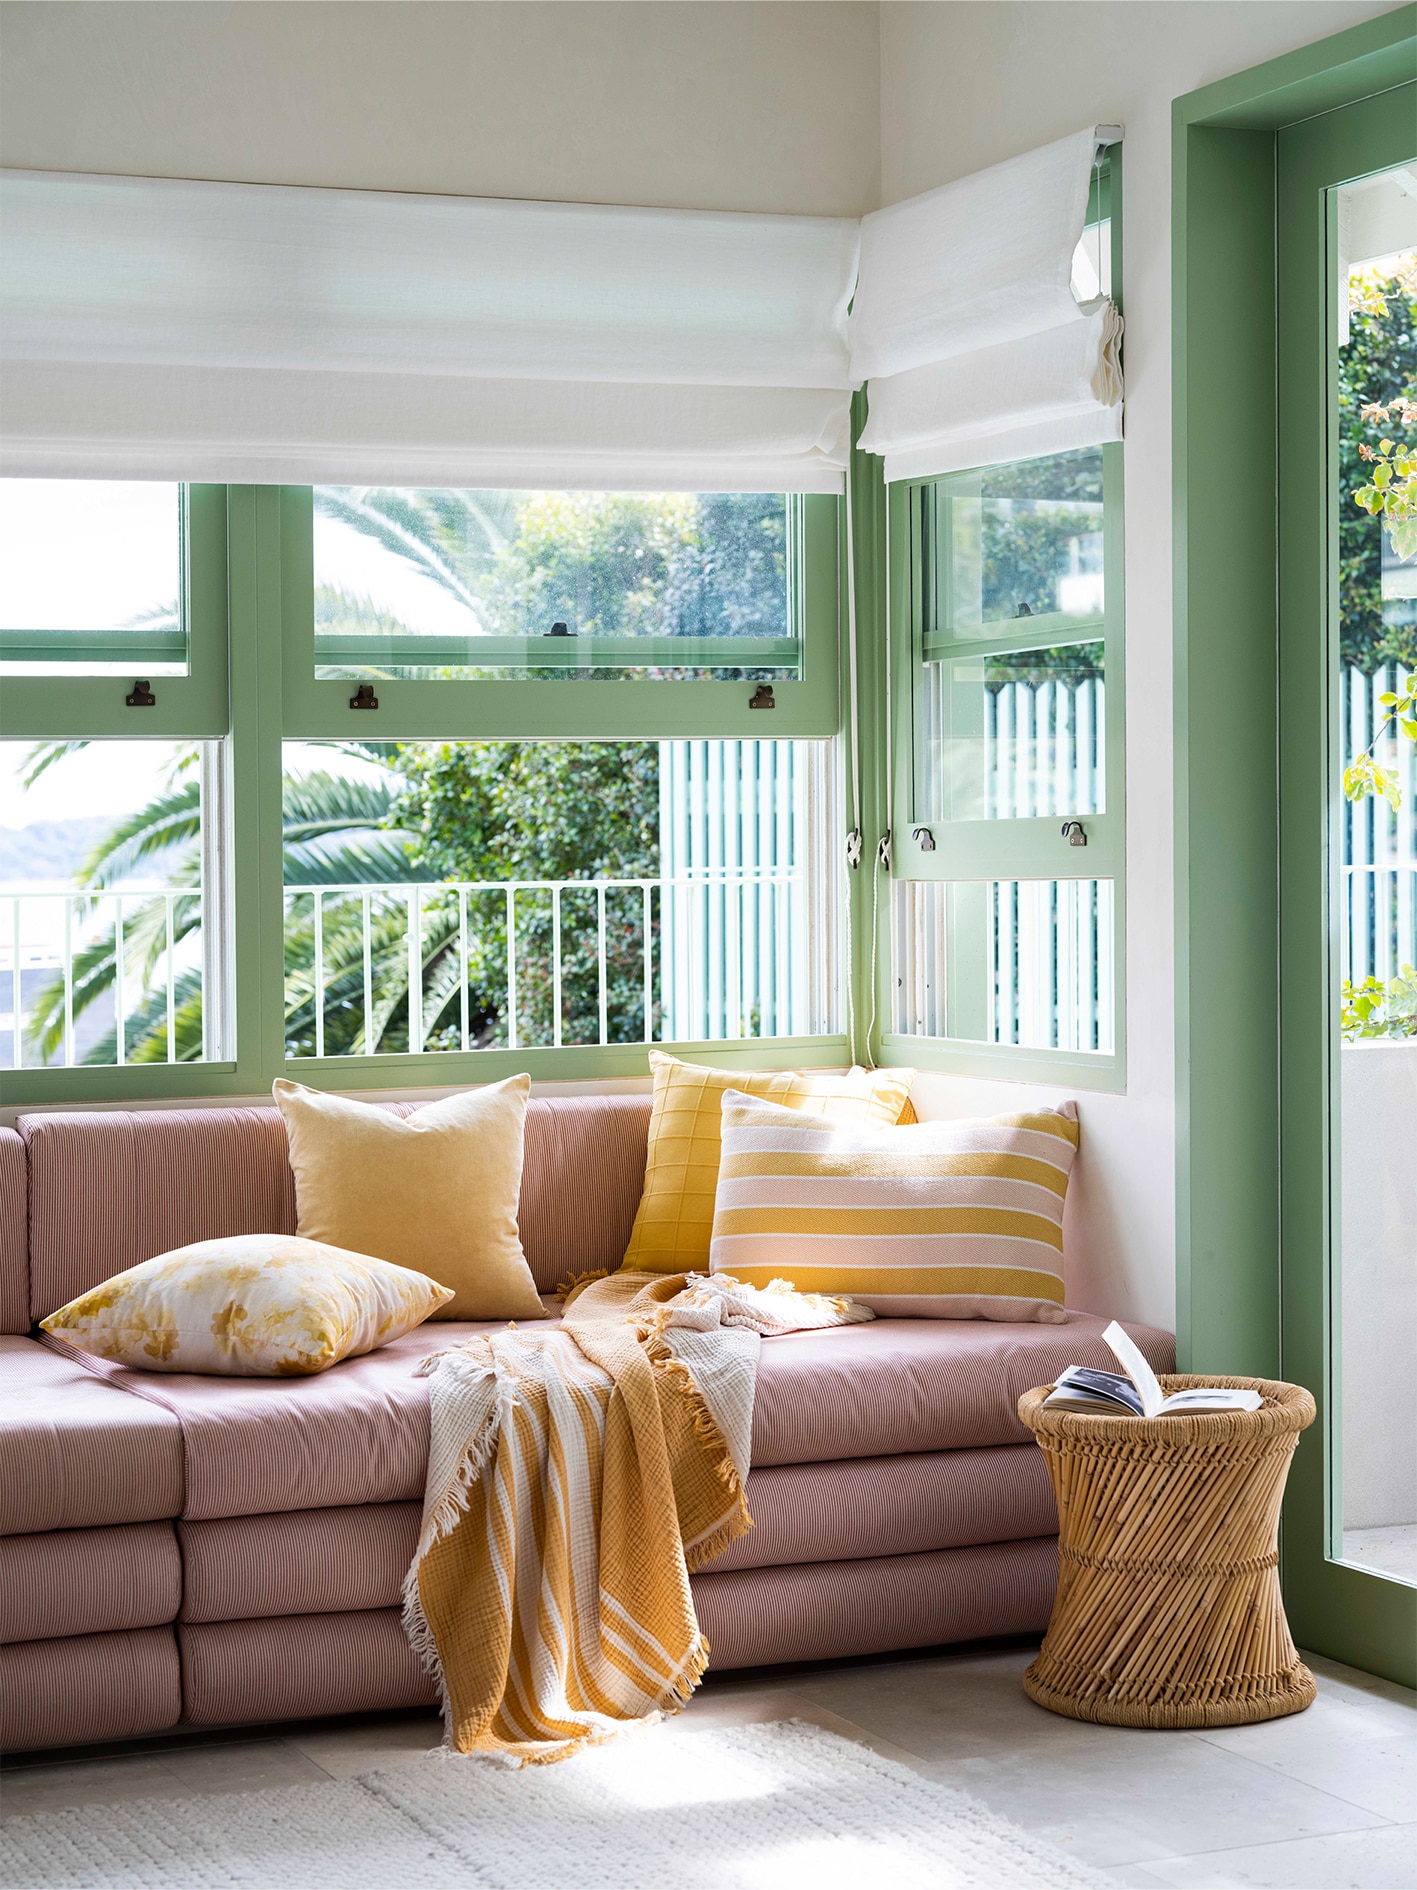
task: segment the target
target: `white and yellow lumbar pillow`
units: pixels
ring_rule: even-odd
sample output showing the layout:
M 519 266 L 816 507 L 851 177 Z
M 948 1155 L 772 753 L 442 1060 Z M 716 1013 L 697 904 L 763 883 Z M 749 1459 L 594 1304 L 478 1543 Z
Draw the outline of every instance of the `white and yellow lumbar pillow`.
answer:
M 41 1321 L 42 1329 L 77 1349 L 129 1366 L 158 1371 L 241 1376 L 297 1376 L 321 1372 L 344 1358 L 371 1352 L 415 1327 L 453 1298 L 452 1290 L 421 1274 L 370 1256 L 291 1236 L 253 1234 L 198 1242 L 152 1258 L 102 1283 Z
M 1064 1317 L 1062 1213 L 1079 1131 L 1075 1104 L 1030 1113 L 883 1128 L 813 1117 L 729 1089 L 722 1104 L 722 1149 L 709 1266 L 756 1287 L 783 1278 L 799 1291 L 851 1296 L 880 1315 L 1060 1322 Z

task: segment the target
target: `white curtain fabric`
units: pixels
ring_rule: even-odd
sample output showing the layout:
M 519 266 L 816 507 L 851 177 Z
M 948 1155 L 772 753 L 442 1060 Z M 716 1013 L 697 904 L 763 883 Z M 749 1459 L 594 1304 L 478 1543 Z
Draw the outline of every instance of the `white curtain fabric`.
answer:
M 867 380 L 870 416 L 860 444 L 885 457 L 887 479 L 925 477 L 1121 437 L 1120 317 L 1110 302 L 1077 303 L 1070 286 L 1074 254 L 1083 231 L 1092 171 L 1100 148 L 1120 135 L 1117 127 L 1095 127 L 866 217 L 862 223 L 860 279 L 849 329 L 853 377 Z
M 839 491 L 846 462 L 850 373 L 845 316 L 856 278 L 859 232 L 856 220 L 674 211 L 8 171 L 0 177 L 0 469 L 7 474 L 277 481 Z

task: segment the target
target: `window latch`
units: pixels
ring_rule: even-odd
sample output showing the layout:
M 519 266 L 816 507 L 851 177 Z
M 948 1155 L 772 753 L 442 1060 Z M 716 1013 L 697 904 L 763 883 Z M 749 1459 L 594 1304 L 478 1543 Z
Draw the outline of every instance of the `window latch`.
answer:
M 559 637 L 575 636 L 577 633 L 570 630 L 568 624 L 562 621 L 555 621 L 549 631 L 543 633 L 544 636 Z
M 378 710 L 379 702 L 371 683 L 361 683 L 357 688 L 356 694 L 348 700 L 350 708 L 356 710 Z
M 132 691 L 125 698 L 126 705 L 132 707 L 145 706 L 155 706 L 156 698 L 147 680 L 135 680 Z
M 771 710 L 776 708 L 773 688 L 770 684 L 759 683 L 749 702 L 750 709 L 757 710 Z
M 931 830 L 927 827 L 916 827 L 912 832 L 912 839 L 918 843 L 922 852 L 931 852 L 936 850 L 936 843 Z
M 1064 822 L 1061 829 L 1062 837 L 1066 838 L 1071 846 L 1078 847 L 1085 847 L 1088 843 L 1087 836 L 1081 821 L 1075 819 Z

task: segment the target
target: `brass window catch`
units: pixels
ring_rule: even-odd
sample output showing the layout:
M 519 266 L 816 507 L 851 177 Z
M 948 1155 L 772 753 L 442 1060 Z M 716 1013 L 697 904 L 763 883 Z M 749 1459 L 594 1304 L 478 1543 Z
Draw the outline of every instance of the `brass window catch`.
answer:
M 357 710 L 378 710 L 379 702 L 371 683 L 363 683 L 358 686 L 356 693 L 349 701 L 350 708 Z
M 921 826 L 912 830 L 912 837 L 919 845 L 922 852 L 931 852 L 936 850 L 936 844 L 931 829 Z
M 126 705 L 131 707 L 144 706 L 155 706 L 156 698 L 147 680 L 135 680 L 132 691 L 125 698 Z
M 1081 821 L 1075 819 L 1064 822 L 1061 829 L 1062 837 L 1066 838 L 1071 846 L 1078 847 L 1085 847 L 1088 843 L 1086 833 Z
M 773 688 L 770 684 L 759 683 L 747 706 L 754 710 L 771 710 L 776 708 Z

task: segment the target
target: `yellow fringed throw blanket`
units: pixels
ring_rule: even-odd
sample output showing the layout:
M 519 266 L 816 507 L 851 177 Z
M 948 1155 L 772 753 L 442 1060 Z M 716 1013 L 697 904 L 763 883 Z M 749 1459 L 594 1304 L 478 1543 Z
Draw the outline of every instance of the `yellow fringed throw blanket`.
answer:
M 775 1287 L 759 1292 L 726 1278 L 621 1273 L 572 1290 L 558 1329 L 496 1332 L 430 1359 L 431 1441 L 423 1530 L 405 1588 L 405 1623 L 411 1642 L 441 1683 L 449 1743 L 459 1751 L 499 1753 L 513 1762 L 556 1760 L 630 1722 L 678 1710 L 695 1688 L 709 1657 L 693 1608 L 688 1578 L 751 1526 L 744 1495 L 758 1346 L 763 1333 L 847 1323 L 872 1316 L 860 1307 Z

